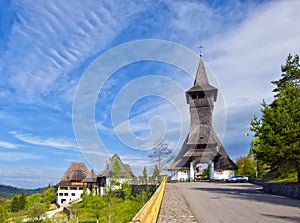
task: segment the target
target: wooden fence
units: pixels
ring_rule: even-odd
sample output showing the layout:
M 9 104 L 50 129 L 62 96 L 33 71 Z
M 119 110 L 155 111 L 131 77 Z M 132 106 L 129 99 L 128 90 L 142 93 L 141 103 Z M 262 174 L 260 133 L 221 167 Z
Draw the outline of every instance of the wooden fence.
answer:
M 157 221 L 158 215 L 163 197 L 164 192 L 166 183 L 166 179 L 164 179 L 159 186 L 156 191 L 150 199 L 136 215 L 131 221 L 131 223 L 154 223 Z

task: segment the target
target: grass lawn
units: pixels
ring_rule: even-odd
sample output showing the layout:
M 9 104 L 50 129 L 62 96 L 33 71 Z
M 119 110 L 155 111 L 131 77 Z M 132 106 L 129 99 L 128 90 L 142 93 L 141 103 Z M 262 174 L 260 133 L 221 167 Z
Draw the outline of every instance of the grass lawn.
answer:
M 110 209 L 111 209 L 109 215 L 109 210 L 108 206 L 106 206 L 98 210 L 99 218 L 99 223 L 107 223 L 110 215 L 110 220 L 111 223 L 128 223 L 137 213 L 142 207 L 144 205 L 140 202 L 135 200 L 127 200 L 125 203 L 123 199 L 117 198 L 112 198 L 112 203 Z M 79 204 L 75 204 L 71 207 L 70 208 L 75 215 L 78 216 L 78 220 L 83 223 L 96 222 L 96 216 L 97 210 L 91 208 L 85 207 L 83 203 L 77 203 Z

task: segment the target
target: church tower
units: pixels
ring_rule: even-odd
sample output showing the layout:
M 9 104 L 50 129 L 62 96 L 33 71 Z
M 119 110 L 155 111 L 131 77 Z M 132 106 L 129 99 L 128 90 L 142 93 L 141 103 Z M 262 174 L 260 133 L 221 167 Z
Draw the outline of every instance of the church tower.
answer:
M 218 89 L 211 85 L 209 83 L 203 61 L 202 55 L 200 55 L 200 59 L 194 83 L 192 87 L 186 91 L 186 96 L 187 104 L 189 104 L 190 116 L 190 131 L 185 140 L 179 153 L 169 170 L 176 171 L 178 180 L 184 178 L 189 178 L 194 179 L 195 175 L 194 171 L 196 163 L 205 163 L 209 165 L 210 171 L 210 177 L 213 181 L 215 173 L 215 167 L 219 172 L 236 169 L 236 166 L 228 156 L 218 138 L 213 128 L 212 123 L 214 103 L 217 99 Z

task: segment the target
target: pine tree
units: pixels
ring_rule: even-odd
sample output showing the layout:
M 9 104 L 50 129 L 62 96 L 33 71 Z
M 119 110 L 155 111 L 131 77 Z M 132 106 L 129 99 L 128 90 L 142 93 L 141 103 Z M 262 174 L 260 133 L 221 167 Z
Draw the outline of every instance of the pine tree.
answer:
M 24 190 L 22 190 L 21 193 L 21 195 L 19 195 L 19 210 L 24 210 L 25 209 L 26 201 L 26 194 Z
M 160 177 L 160 171 L 157 165 L 155 165 L 153 172 L 153 176 L 152 174 L 153 179 L 161 180 L 160 179 L 161 175 Z
M 145 181 L 148 177 L 146 166 L 144 166 L 143 173 L 143 178 Z
M 297 54 L 294 58 L 290 55 L 289 55 L 285 66 L 282 66 L 282 78 L 271 83 L 277 84 L 274 91 L 278 93 L 275 97 L 273 102 L 269 105 L 263 102 L 261 111 L 262 117 L 260 118 L 254 117 L 251 123 L 251 129 L 255 134 L 255 140 L 252 142 L 253 146 L 253 151 L 257 159 L 270 166 L 272 172 L 277 172 L 282 175 L 289 171 L 294 170 L 297 174 L 299 184 L 300 182 L 300 84 L 300 72 L 299 57 Z

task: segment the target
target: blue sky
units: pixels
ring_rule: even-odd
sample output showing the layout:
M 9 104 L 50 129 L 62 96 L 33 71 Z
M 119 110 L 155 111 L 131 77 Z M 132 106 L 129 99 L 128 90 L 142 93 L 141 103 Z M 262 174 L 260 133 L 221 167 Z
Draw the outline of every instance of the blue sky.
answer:
M 57 183 L 71 161 L 84 161 L 89 168 L 93 167 L 100 171 L 104 168 L 103 159 L 110 154 L 118 153 L 125 163 L 130 163 L 136 175 L 140 175 L 144 165 L 151 171 L 151 164 L 147 158 L 149 150 L 162 133 L 175 155 L 181 144 L 181 137 L 187 135 L 189 119 L 188 106 L 185 102 L 184 91 L 192 85 L 193 77 L 176 66 L 157 61 L 138 61 L 119 68 L 106 79 L 99 90 L 94 108 L 95 119 L 90 121 L 96 129 L 105 149 L 101 151 L 92 150 L 94 144 L 87 145 L 84 158 L 77 144 L 73 128 L 74 113 L 72 109 L 74 98 L 80 79 L 91 67 L 92 62 L 119 45 L 132 41 L 147 39 L 159 39 L 173 42 L 198 54 L 200 43 L 204 45 L 204 58 L 209 74 L 209 78 L 219 90 L 218 101 L 214 113 L 214 125 L 229 155 L 234 159 L 249 152 L 251 138 L 243 135 L 249 132 L 249 123 L 254 114 L 259 114 L 261 100 L 271 101 L 273 96 L 270 81 L 280 78 L 280 67 L 289 53 L 299 53 L 300 26 L 299 1 L 173 1 L 169 0 L 161 1 L 57 1 L 0 0 L 0 176 L 0 183 L 27 188 L 33 188 Z M 134 50 L 141 54 L 148 50 L 146 46 Z M 190 62 L 191 69 L 196 69 L 197 63 Z M 82 123 L 82 129 L 89 128 L 88 123 Z M 110 63 L 114 64 L 116 58 L 112 57 Z M 81 101 L 84 109 L 86 101 Z M 101 78 L 101 72 L 95 73 Z M 163 46 L 158 53 L 163 52 Z M 99 158 L 99 162 L 93 161 Z

